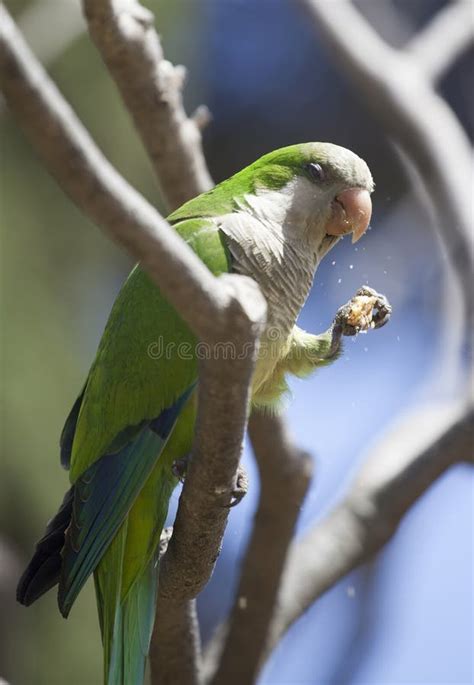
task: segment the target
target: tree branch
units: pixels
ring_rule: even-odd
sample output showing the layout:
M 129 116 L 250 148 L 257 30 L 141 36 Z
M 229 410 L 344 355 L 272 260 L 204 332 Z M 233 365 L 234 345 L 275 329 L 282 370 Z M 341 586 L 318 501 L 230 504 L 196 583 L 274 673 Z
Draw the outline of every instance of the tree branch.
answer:
M 234 606 L 227 626 L 217 634 L 208 653 L 206 668 L 209 675 L 219 660 L 219 666 L 212 680 L 213 685 L 224 684 L 228 685 L 254 682 L 265 649 L 268 631 L 274 610 L 287 553 L 304 498 L 310 483 L 312 471 L 312 461 L 309 455 L 295 447 L 289 436 L 282 418 L 255 411 L 252 415 L 249 424 L 249 430 L 259 470 L 261 491 L 251 537 L 245 555 Z M 226 637 L 223 651 L 222 646 L 225 633 Z
M 228 279 L 216 288 L 216 280 L 202 262 L 149 203 L 119 175 L 96 146 L 90 136 L 27 46 L 4 8 L 0 8 L 0 85 L 8 105 L 48 169 L 75 204 L 114 240 L 139 261 L 197 335 L 201 338 L 214 340 L 223 326 L 224 320 L 235 295 Z
M 222 540 L 246 423 L 250 381 L 266 307 L 254 282 L 238 277 L 221 277 L 218 282 L 155 210 L 111 167 L 23 42 L 5 10 L 0 8 L 0 80 L 8 103 L 52 174 L 79 207 L 139 261 L 198 336 L 214 345 L 218 339 L 234 340 L 237 349 L 251 352 L 226 361 L 215 354 L 201 365 L 197 427 L 191 461 L 180 502 L 173 536 L 161 563 L 156 626 L 151 654 L 153 681 L 194 685 L 201 682 L 199 634 L 196 624 L 194 598 L 210 577 Z M 473 435 L 466 427 L 467 415 L 458 408 L 430 418 L 426 429 L 412 418 L 405 426 L 406 436 L 422 435 L 424 442 L 400 453 L 394 439 L 372 456 L 345 501 L 327 519 L 291 548 L 276 615 L 274 602 L 296 518 L 309 481 L 308 459 L 288 444 L 280 420 L 258 416 L 252 418 L 251 435 L 259 465 L 262 491 L 251 540 L 247 551 L 228 638 L 214 683 L 251 682 L 256 676 L 264 651 L 272 648 L 291 624 L 333 583 L 380 548 L 393 535 L 403 514 L 432 482 L 453 463 L 466 456 L 466 445 Z M 414 156 L 441 214 L 446 245 L 454 238 L 464 286 L 472 278 L 466 204 L 452 184 L 467 167 L 466 141 L 445 103 L 433 93 L 405 57 L 387 47 L 358 16 L 352 26 L 363 33 L 364 55 L 354 58 L 348 41 L 339 44 L 335 22 L 354 21 L 353 9 L 345 2 L 319 4 L 304 0 L 320 19 L 328 39 L 381 117 L 386 117 L 392 132 Z M 198 125 L 186 117 L 182 106 L 180 72 L 165 60 L 149 13 L 135 1 L 83 0 L 91 33 L 118 85 L 152 160 L 170 206 L 175 206 L 212 185 L 202 155 Z M 434 143 L 433 134 L 441 126 L 454 141 L 449 150 Z M 411 51 L 419 55 L 431 55 L 427 32 L 426 43 L 411 43 Z M 433 125 L 420 118 L 419 110 L 435 104 Z M 389 65 L 390 82 L 373 67 L 380 63 Z M 439 60 L 430 72 L 435 79 L 445 68 Z M 449 179 L 457 152 L 456 172 Z M 381 98 L 373 98 L 373 87 L 377 87 Z M 271 640 L 265 640 L 271 622 Z
M 474 40 L 474 34 L 472 22 L 472 3 L 468 0 L 457 0 L 449 3 L 438 12 L 431 21 L 408 42 L 404 49 L 405 54 L 413 59 L 417 66 L 422 69 L 426 77 L 433 83 L 438 82 L 452 66 L 455 62 L 472 44 Z
M 259 337 L 265 320 L 266 304 L 256 284 L 249 278 L 227 275 L 216 279 L 192 251 L 149 204 L 120 176 L 104 157 L 24 42 L 6 10 L 0 6 L 0 82 L 6 101 L 48 169 L 71 199 L 111 237 L 138 260 L 197 335 L 213 347 L 219 340 L 233 341 L 237 353 L 235 359 L 223 360 L 217 353 L 201 364 L 197 425 L 190 466 L 178 509 L 174 535 L 161 564 L 158 606 L 170 606 L 168 625 L 174 622 L 176 635 L 182 638 L 165 661 L 168 671 L 161 675 L 165 682 L 171 682 L 169 675 L 178 659 L 173 659 L 191 628 L 189 599 L 194 597 L 208 580 L 219 552 L 225 526 L 246 424 L 250 382 L 255 362 Z M 195 653 L 190 659 L 181 659 L 181 683 L 196 683 L 195 665 L 197 658 Z
M 409 57 L 387 45 L 377 34 L 351 3 L 346 0 L 331 2 L 316 0 L 300 0 L 318 32 L 326 42 L 334 57 L 348 76 L 356 91 L 381 122 L 387 132 L 395 138 L 413 160 L 426 186 L 440 220 L 439 224 L 448 254 L 455 264 L 463 293 L 470 293 L 474 271 L 473 261 L 470 192 L 464 180 L 471 177 L 471 147 L 466 134 L 446 102 L 436 94 L 423 73 Z M 471 324 L 474 314 L 473 302 L 471 298 L 465 305 L 467 309 L 467 325 Z
M 474 436 L 473 410 L 460 404 L 427 409 L 401 419 L 371 453 L 356 477 L 345 500 L 299 541 L 292 544 L 281 588 L 278 607 L 272 626 L 268 648 L 269 652 L 294 622 L 325 592 L 354 568 L 367 561 L 386 544 L 395 533 L 403 516 L 432 483 L 452 465 L 471 459 Z M 406 446 L 402 452 L 400 445 Z
M 162 685 L 198 685 L 201 681 L 201 655 L 200 634 L 196 610 L 195 600 L 164 598 L 160 592 L 157 603 L 156 610 L 156 619 L 149 656 L 151 672 L 151 683 Z
M 185 640 L 174 644 L 164 635 L 164 626 L 169 625 L 183 637 L 187 634 L 198 644 L 190 614 L 189 600 L 193 600 L 209 580 L 219 554 L 236 480 L 236 473 L 241 454 L 250 397 L 250 382 L 254 364 L 249 364 L 248 355 L 254 361 L 256 354 L 256 344 L 249 353 L 250 336 L 237 346 L 235 360 L 222 359 L 218 352 L 210 355 L 212 360 L 202 361 L 199 386 L 198 411 L 193 449 L 169 546 L 160 563 L 159 587 L 156 628 L 152 645 L 154 664 L 155 682 L 193 684 L 201 675 L 195 671 L 200 661 L 200 654 L 184 659 L 179 656 L 183 650 L 188 656 L 191 648 Z M 160 616 L 165 612 L 169 612 L 162 625 Z M 235 316 L 240 316 L 236 308 Z M 216 418 L 220 425 L 216 427 Z
M 437 412 L 431 408 L 413 413 L 384 440 L 364 467 L 346 499 L 328 518 L 292 547 L 286 567 L 277 610 L 271 625 L 270 637 L 266 645 L 267 656 L 293 622 L 297 620 L 322 593 L 381 548 L 394 533 L 405 512 L 439 475 L 455 462 L 467 459 L 472 439 L 472 409 L 452 405 Z M 454 148 L 461 151 L 463 170 L 468 168 L 469 149 L 463 132 L 442 99 L 438 98 L 404 56 L 386 46 L 348 2 L 341 0 L 337 3 L 303 0 L 342 64 L 383 122 L 411 153 L 438 209 L 442 225 L 444 242 L 456 267 L 461 269 L 461 282 L 465 287 L 459 296 L 469 298 L 472 267 L 470 256 L 463 258 L 462 251 L 471 249 L 468 234 L 469 219 L 465 199 L 457 206 L 460 193 L 451 194 L 455 155 L 449 155 L 448 168 L 443 168 L 442 151 L 433 127 L 424 135 L 425 122 L 418 112 L 419 94 L 415 97 L 416 85 L 422 83 L 422 98 L 434 108 L 439 121 L 449 121 L 449 136 L 454 130 Z M 452 226 L 447 219 L 459 218 L 456 249 L 452 249 Z M 448 210 L 441 208 L 439 194 L 450 203 Z M 352 28 L 349 37 L 345 29 L 349 24 Z M 357 45 L 364 45 L 364 51 L 359 53 Z
M 83 5 L 90 33 L 120 91 L 146 149 L 151 158 L 165 198 L 174 209 L 193 197 L 211 188 L 213 184 L 205 163 L 201 143 L 201 133 L 195 120 L 187 117 L 182 103 L 182 90 L 185 74 L 184 67 L 176 67 L 164 58 L 160 42 L 153 25 L 154 15 L 135 0 L 83 0 Z

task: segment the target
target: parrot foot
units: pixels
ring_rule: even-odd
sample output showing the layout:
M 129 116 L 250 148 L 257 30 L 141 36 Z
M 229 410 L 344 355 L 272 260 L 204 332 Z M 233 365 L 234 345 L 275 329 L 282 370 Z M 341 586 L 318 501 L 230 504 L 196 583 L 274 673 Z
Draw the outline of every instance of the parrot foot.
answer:
M 249 482 L 247 473 L 243 467 L 239 465 L 236 476 L 235 486 L 232 492 L 232 498 L 230 503 L 229 508 L 233 507 L 239 504 L 246 494 L 247 495 Z
M 371 302 L 372 305 L 371 320 L 369 324 L 369 328 L 379 328 L 385 325 L 389 320 L 392 312 L 392 308 L 386 297 L 368 286 L 362 286 L 356 293 L 356 294 L 352 301 L 358 298 L 368 298 Z
M 353 336 L 360 332 L 364 332 L 370 329 L 380 328 L 388 322 L 392 310 L 387 298 L 368 286 L 364 286 L 358 289 L 354 297 L 347 303 L 340 308 L 336 314 L 334 321 L 334 328 L 341 336 Z
M 332 338 L 329 357 L 335 355 L 339 349 L 342 336 L 353 336 L 361 332 L 366 332 L 371 329 L 379 328 L 383 326 L 389 321 L 392 309 L 386 297 L 368 286 L 363 286 L 357 290 L 354 297 L 347 303 L 339 308 L 334 319 L 332 330 Z

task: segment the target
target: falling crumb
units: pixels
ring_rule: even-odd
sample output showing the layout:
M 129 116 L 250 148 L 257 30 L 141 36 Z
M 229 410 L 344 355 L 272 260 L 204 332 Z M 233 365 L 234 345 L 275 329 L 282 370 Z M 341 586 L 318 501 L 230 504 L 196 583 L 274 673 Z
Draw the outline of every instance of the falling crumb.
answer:
M 346 590 L 346 593 L 349 598 L 352 599 L 355 597 L 356 593 L 355 587 L 353 586 L 348 586 Z
M 355 267 L 353 266 L 355 265 L 351 264 L 349 265 L 349 269 L 353 270 L 352 269 Z
M 339 278 L 338 280 L 338 284 L 341 284 L 342 282 L 342 278 Z
M 335 266 L 336 265 L 336 261 L 335 260 L 331 262 L 332 266 Z
M 387 271 L 387 270 L 384 270 L 383 272 L 386 276 L 388 272 Z
M 245 610 L 247 607 L 247 598 L 243 596 L 242 596 L 238 598 L 238 605 L 239 609 Z

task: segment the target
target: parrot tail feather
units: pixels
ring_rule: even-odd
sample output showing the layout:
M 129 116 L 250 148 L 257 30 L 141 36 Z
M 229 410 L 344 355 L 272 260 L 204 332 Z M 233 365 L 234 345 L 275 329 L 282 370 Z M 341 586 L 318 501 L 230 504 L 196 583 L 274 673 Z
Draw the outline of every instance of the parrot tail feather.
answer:
M 56 515 L 49 521 L 44 536 L 38 541 L 33 557 L 24 572 L 17 586 L 17 599 L 21 604 L 28 606 L 59 582 L 62 561 L 61 550 L 64 544 L 66 531 L 72 516 L 74 486 L 67 491 L 60 508 Z
M 119 604 L 116 609 L 114 627 L 111 642 L 104 651 L 109 658 L 105 660 L 105 685 L 142 685 L 144 679 L 146 660 L 149 650 L 154 620 L 154 615 L 156 600 L 158 567 L 156 559 L 152 559 L 143 573 L 134 584 L 125 598 Z

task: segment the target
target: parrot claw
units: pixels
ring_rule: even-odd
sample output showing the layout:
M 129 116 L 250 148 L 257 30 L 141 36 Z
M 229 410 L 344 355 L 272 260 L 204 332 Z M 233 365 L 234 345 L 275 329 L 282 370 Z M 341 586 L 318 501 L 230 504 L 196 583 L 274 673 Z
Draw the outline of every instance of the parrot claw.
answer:
M 361 295 L 374 297 L 376 301 L 373 306 L 372 319 L 373 328 L 379 328 L 385 325 L 389 320 L 392 312 L 392 308 L 387 298 L 373 289 L 366 286 L 364 286 L 357 291 L 356 296 Z
M 160 536 L 159 548 L 158 549 L 159 559 L 163 556 L 166 551 L 173 532 L 173 527 L 171 526 L 163 529 Z
M 230 508 L 235 506 L 240 503 L 240 502 L 247 493 L 248 489 L 248 477 L 246 472 L 243 467 L 239 465 L 236 476 L 235 486 L 231 493 L 231 500 L 229 504 L 224 506 L 226 506 Z M 184 457 L 176 460 L 172 463 L 171 469 L 174 476 L 182 483 L 184 483 L 189 461 L 189 456 Z
M 368 286 L 364 286 L 358 289 L 354 297 L 337 311 L 332 328 L 332 340 L 328 357 L 335 355 L 339 349 L 342 336 L 354 336 L 361 332 L 366 332 L 371 329 L 381 328 L 389 321 L 392 309 L 386 297 Z
M 230 504 L 227 506 L 230 508 L 238 505 L 247 493 L 249 481 L 248 480 L 248 476 L 244 468 L 240 465 L 239 465 L 236 476 L 236 481 L 235 486 L 232 492 L 232 498 Z

